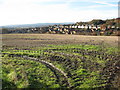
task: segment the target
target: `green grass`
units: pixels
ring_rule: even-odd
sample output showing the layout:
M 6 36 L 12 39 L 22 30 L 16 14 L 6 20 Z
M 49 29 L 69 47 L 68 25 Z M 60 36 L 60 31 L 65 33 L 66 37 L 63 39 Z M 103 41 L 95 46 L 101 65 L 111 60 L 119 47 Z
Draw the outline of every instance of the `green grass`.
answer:
M 95 88 L 105 86 L 104 82 L 107 80 L 100 80 L 100 73 L 103 68 L 104 68 L 106 63 L 110 60 L 112 60 L 113 60 L 116 54 L 118 54 L 118 48 L 99 46 L 101 45 L 76 45 L 72 44 L 74 45 L 48 45 L 47 47 L 31 48 L 29 49 L 31 50 L 25 50 L 19 49 L 21 50 L 15 50 L 14 48 L 10 49 L 3 50 L 2 53 L 8 53 L 2 57 L 3 61 L 2 69 L 3 75 L 3 87 L 6 88 L 14 88 L 12 87 L 19 88 L 59 88 L 66 87 L 65 85 L 61 85 L 63 84 L 62 79 L 63 81 L 63 77 L 58 73 L 59 81 L 57 81 L 57 79 L 55 75 L 51 69 L 46 66 L 45 65 L 34 61 L 26 60 L 22 58 L 9 57 L 9 54 L 25 55 L 30 56 L 34 56 L 36 59 L 39 55 L 40 56 L 44 57 L 43 61 L 44 60 L 53 64 L 58 68 L 65 72 L 67 75 L 68 73 L 68 78 L 72 86 L 77 89 L 78 88 Z M 69 77 L 69 74 L 74 75 Z M 111 57 L 109 56 L 113 56 L 113 58 L 111 59 Z M 68 69 L 67 66 L 70 66 Z
M 7 56 L 6 55 L 3 59 L 3 63 L 2 67 L 3 71 L 3 81 L 6 81 L 4 82 L 3 83 L 3 88 L 7 88 L 8 87 L 7 82 L 14 83 L 15 87 L 18 88 L 39 88 L 50 87 L 54 85 L 55 84 L 56 86 L 56 79 L 53 73 L 54 72 L 50 72 L 52 71 L 44 65 L 40 63 L 34 62 L 35 61 L 24 60 L 21 58 L 11 58 Z M 9 88 L 13 88 L 11 85 Z

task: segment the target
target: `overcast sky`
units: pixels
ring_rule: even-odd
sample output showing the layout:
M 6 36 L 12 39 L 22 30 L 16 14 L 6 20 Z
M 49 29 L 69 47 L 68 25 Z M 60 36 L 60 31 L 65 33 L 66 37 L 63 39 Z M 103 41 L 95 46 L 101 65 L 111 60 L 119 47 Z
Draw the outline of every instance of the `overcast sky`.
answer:
M 53 23 L 70 22 L 87 21 L 89 21 L 93 19 L 104 19 L 117 18 L 118 16 L 118 1 L 120 0 L 0 0 L 0 13 L 1 11 L 0 18 L 0 26 L 5 25 L 22 24 L 42 23 Z

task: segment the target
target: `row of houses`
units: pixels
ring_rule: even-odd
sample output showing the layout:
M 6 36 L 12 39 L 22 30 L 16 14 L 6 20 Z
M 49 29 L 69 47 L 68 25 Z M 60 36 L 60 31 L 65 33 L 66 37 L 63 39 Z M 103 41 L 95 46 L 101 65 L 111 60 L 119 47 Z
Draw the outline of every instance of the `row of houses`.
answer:
M 89 33 L 93 33 L 97 32 L 98 33 L 111 32 L 111 33 L 115 31 L 120 29 L 119 27 L 113 26 L 107 25 L 109 26 L 100 25 L 102 26 L 98 25 L 52 25 L 54 26 L 49 26 L 48 31 L 49 33 L 53 33 L 68 34 L 78 34 Z
M 103 30 L 110 29 L 118 29 L 120 27 L 116 26 L 113 26 L 109 25 L 105 26 L 101 25 L 52 25 L 54 26 L 49 26 L 49 28 L 74 28 L 87 29 L 97 29 L 95 30 L 99 29 Z

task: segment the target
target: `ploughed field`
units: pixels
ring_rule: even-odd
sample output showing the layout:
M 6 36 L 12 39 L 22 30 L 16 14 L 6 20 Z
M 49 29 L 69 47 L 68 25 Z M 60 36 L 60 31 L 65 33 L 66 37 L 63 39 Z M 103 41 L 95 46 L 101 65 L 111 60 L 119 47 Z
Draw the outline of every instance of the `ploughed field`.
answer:
M 114 36 L 91 36 L 69 35 L 58 35 L 52 34 L 54 35 L 44 34 L 3 34 L 3 39 L 2 60 L 2 70 L 3 88 L 34 88 L 49 89 L 54 88 L 52 89 L 63 88 L 69 88 L 70 90 L 79 89 L 101 89 L 120 88 L 120 57 L 118 47 L 117 48 L 118 42 L 118 37 Z
M 92 36 L 76 35 L 68 35 L 62 34 L 64 35 L 54 34 L 4 34 L 2 35 L 3 45 L 6 46 L 15 46 L 20 47 L 18 46 L 23 47 L 23 46 L 27 47 L 25 46 L 33 47 L 38 46 L 36 47 L 43 46 L 50 44 L 58 45 L 63 44 L 99 44 L 104 43 L 109 45 L 116 46 L 118 45 L 118 36 Z

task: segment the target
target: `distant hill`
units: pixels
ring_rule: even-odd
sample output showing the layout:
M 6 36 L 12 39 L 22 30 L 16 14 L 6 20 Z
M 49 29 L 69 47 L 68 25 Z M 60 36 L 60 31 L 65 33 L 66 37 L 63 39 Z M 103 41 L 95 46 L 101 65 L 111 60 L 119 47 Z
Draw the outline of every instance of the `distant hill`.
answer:
M 63 24 L 61 25 L 66 24 L 73 24 L 73 22 L 67 22 L 65 23 L 42 23 L 30 24 L 24 24 L 12 25 L 0 26 L 0 28 L 22 28 L 35 27 L 39 27 L 52 25 L 56 25 Z
M 120 18 L 116 18 L 114 19 L 109 19 L 105 20 L 97 19 L 93 19 L 92 21 L 86 22 L 76 22 L 77 25 L 81 25 L 90 24 L 99 25 L 103 25 L 107 26 L 107 25 L 120 26 Z

